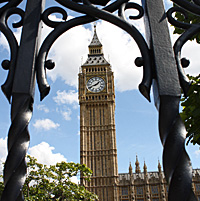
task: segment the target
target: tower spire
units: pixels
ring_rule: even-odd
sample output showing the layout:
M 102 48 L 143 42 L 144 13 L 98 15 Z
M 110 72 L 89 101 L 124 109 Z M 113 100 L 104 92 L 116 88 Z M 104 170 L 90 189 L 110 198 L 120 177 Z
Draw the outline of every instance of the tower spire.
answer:
M 103 52 L 103 46 L 100 41 L 97 35 L 96 26 L 96 24 L 94 24 L 94 32 L 93 37 L 91 41 L 89 47 L 88 45 L 89 51 L 88 58 L 84 64 L 83 63 L 82 68 L 83 66 L 87 67 L 85 66 L 103 65 L 107 65 L 111 66 L 110 65 L 106 60 L 104 57 Z
M 94 33 L 91 43 L 90 42 L 89 48 L 94 47 L 102 47 L 102 45 L 97 35 L 96 26 L 96 24 L 94 24 Z

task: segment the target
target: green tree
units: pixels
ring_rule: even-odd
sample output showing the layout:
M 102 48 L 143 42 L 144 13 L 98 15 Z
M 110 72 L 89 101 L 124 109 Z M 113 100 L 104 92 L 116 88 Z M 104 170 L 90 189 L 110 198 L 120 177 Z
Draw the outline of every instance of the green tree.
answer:
M 72 162 L 68 163 L 64 162 L 58 163 L 49 167 L 45 165 L 38 163 L 36 159 L 28 155 L 27 170 L 27 177 L 24 185 L 23 190 L 24 197 L 26 201 L 68 201 L 68 200 L 72 201 L 76 201 L 80 200 L 89 201 L 97 200 L 98 198 L 96 195 L 86 190 L 83 186 L 73 183 L 71 180 L 73 176 L 77 176 L 81 172 L 86 180 L 90 180 L 90 176 L 92 175 L 92 171 L 84 165 L 78 164 Z M 3 183 L 0 183 L 0 189 L 1 193 L 3 189 Z M 2 184 L 2 189 L 1 187 Z
M 183 108 L 182 112 L 180 114 L 183 120 L 187 131 L 187 135 L 188 139 L 187 144 L 190 142 L 194 144 L 196 144 L 200 145 L 200 123 L 199 125 L 200 119 L 200 75 L 196 76 L 197 77 L 189 76 L 188 74 L 189 79 L 192 80 L 192 83 L 187 97 L 184 97 L 183 96 L 181 105 Z
M 4 185 L 2 181 L 3 176 L 1 174 L 0 177 L 0 199 L 4 188 Z

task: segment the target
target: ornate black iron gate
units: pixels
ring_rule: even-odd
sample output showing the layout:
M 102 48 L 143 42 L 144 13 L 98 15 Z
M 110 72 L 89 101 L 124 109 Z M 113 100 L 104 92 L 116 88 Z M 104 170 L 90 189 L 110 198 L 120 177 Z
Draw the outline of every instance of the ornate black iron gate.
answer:
M 0 30 L 6 37 L 9 44 L 11 53 L 10 60 L 3 60 L 2 67 L 8 71 L 8 76 L 5 82 L 2 86 L 2 90 L 11 104 L 11 124 L 8 135 L 8 154 L 4 169 L 4 179 L 5 189 L 2 196 L 1 201 L 15 201 L 24 200 L 21 191 L 25 180 L 26 170 L 25 158 L 29 143 L 30 138 L 28 130 L 28 125 L 32 115 L 32 107 L 34 99 L 35 81 L 37 81 L 41 96 L 41 100 L 46 97 L 51 89 L 46 80 L 46 69 L 50 69 L 54 68 L 54 64 L 51 60 L 47 60 L 48 53 L 52 45 L 56 40 L 60 36 L 68 30 L 76 26 L 92 22 L 100 19 L 105 20 L 121 28 L 131 35 L 136 42 L 140 50 L 142 57 L 136 59 L 136 65 L 143 66 L 143 79 L 139 86 L 139 90 L 145 98 L 150 101 L 150 89 L 153 84 L 156 107 L 159 112 L 159 129 L 161 141 L 164 147 L 163 156 L 163 163 L 165 175 L 169 185 L 169 201 L 195 201 L 196 199 L 192 190 L 192 168 L 191 163 L 184 146 L 186 131 L 183 123 L 179 115 L 179 105 L 181 93 L 181 87 L 186 95 L 190 85 L 190 83 L 182 68 L 183 61 L 181 65 L 181 47 L 193 36 L 200 31 L 199 25 L 185 24 L 177 21 L 171 15 L 176 11 L 185 14 L 186 10 L 200 16 L 200 0 L 195 0 L 191 1 L 185 0 L 171 0 L 179 6 L 171 8 L 166 14 L 163 4 L 163 0 L 142 0 L 142 6 L 127 0 L 117 0 L 109 3 L 109 0 L 54 0 L 62 6 L 58 7 L 51 7 L 45 10 L 45 0 L 27 0 L 25 12 L 17 6 L 24 0 L 1 0 L 0 3 L 5 3 L 0 9 Z M 135 27 L 126 20 L 125 13 L 126 9 L 135 9 L 140 13 L 136 16 L 130 16 L 130 19 L 138 19 L 144 17 L 146 33 L 146 40 L 142 35 Z M 7 21 L 12 14 L 17 14 L 21 16 L 21 20 L 17 23 L 13 24 L 14 27 L 22 27 L 21 41 L 19 46 L 13 33 L 8 26 Z M 175 43 L 173 49 L 172 47 L 167 24 L 167 17 L 172 24 L 186 30 Z M 38 43 L 40 39 L 41 22 L 54 29 L 45 39 L 40 47 Z M 73 19 L 67 20 L 67 13 L 62 7 L 67 8 L 82 14 L 82 15 Z M 62 14 L 64 22 L 53 22 L 48 18 L 51 13 L 58 13 Z M 118 10 L 118 15 L 113 14 Z M 97 8 L 92 4 L 99 5 Z

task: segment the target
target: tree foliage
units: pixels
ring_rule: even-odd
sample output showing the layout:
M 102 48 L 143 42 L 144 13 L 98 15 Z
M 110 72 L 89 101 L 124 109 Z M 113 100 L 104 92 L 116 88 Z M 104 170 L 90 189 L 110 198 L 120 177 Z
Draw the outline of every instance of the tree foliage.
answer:
M 1 178 L 0 183 L 0 199 L 2 194 L 4 187 L 4 185 L 2 181 L 1 181 L 3 177 L 4 176 L 0 175 L 0 180 Z
M 190 142 L 194 144 L 198 144 L 200 145 L 200 103 L 200 75 L 196 76 L 197 77 L 189 76 L 188 74 L 188 76 L 192 82 L 190 89 L 188 93 L 188 97 L 184 98 L 183 96 L 181 105 L 183 108 L 182 112 L 180 114 L 183 120 L 187 131 L 187 135 L 188 139 L 187 144 Z
M 183 22 L 191 24 L 196 24 L 200 23 L 200 16 L 198 16 L 189 12 L 188 12 L 186 17 L 181 13 L 180 12 L 176 12 L 175 14 L 175 18 L 180 21 Z M 197 43 L 200 43 L 200 33 L 197 34 L 190 39 L 192 40 L 196 40 Z M 177 34 L 181 34 L 186 30 L 184 30 L 180 28 L 175 27 L 174 33 Z M 188 0 L 186 1 L 192 2 L 192 0 Z M 174 6 L 176 6 L 175 3 Z
M 23 190 L 24 197 L 26 201 L 68 201 L 66 200 L 75 201 L 82 200 L 86 201 L 90 201 L 98 199 L 96 195 L 86 190 L 83 186 L 73 183 L 71 180 L 73 176 L 77 176 L 77 174 L 81 172 L 86 180 L 89 180 L 91 175 L 92 175 L 92 171 L 84 165 L 78 164 L 72 162 L 68 163 L 64 162 L 58 163 L 49 167 L 45 165 L 38 163 L 36 159 L 28 155 L 27 170 L 27 177 L 24 185 Z M 1 194 L 3 189 L 3 184 L 1 181 L 0 187 Z

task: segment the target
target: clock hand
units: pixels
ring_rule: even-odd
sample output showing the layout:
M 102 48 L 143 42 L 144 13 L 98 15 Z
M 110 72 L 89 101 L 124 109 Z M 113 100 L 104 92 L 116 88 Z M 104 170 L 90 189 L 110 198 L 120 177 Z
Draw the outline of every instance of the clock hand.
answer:
M 93 88 L 91 87 L 95 86 L 99 84 L 99 81 L 97 81 L 97 82 L 92 84 L 89 86 L 87 87 L 89 88 Z
M 92 86 L 97 86 L 99 84 L 99 80 L 97 83 Z

